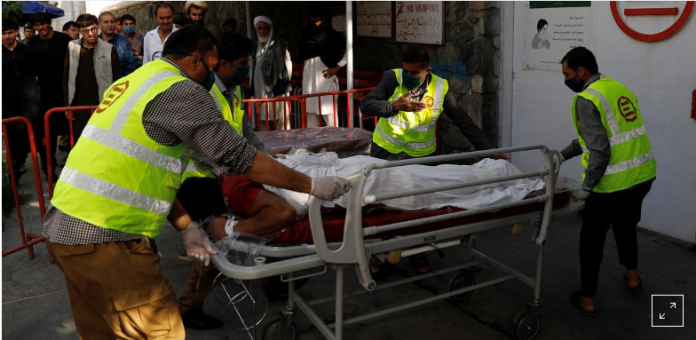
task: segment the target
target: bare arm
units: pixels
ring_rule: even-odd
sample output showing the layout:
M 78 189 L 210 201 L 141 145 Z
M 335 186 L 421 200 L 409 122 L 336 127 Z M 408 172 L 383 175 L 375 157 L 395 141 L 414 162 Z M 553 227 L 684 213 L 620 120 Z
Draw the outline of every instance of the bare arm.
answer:
M 269 156 L 262 152 L 257 152 L 250 167 L 242 174 L 254 181 L 268 185 L 304 193 L 310 193 L 312 186 L 311 178 L 301 173 L 287 167 L 276 161 Z
M 192 219 L 185 210 L 179 201 L 175 198 L 171 209 L 169 214 L 167 218 L 171 225 L 180 232 L 188 228 L 192 221 Z

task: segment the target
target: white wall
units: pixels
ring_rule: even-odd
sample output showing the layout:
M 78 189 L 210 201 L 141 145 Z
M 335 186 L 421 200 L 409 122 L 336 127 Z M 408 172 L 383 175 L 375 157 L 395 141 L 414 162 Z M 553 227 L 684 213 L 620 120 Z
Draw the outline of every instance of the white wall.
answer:
M 592 2 L 592 23 L 590 48 L 597 58 L 600 72 L 628 86 L 639 97 L 639 104 L 658 164 L 657 179 L 644 203 L 640 226 L 693 243 L 696 238 L 696 120 L 690 118 L 692 102 L 692 92 L 696 87 L 696 13 L 692 14 L 686 25 L 671 38 L 657 43 L 643 43 L 630 38 L 619 29 L 612 16 L 609 2 Z M 531 24 L 525 16 L 525 8 L 529 2 L 514 2 L 514 53 L 512 68 L 514 72 L 511 122 L 504 122 L 512 125 L 512 145 L 545 144 L 554 149 L 563 149 L 575 136 L 571 122 L 569 110 L 574 93 L 566 87 L 559 67 L 559 72 L 525 70 L 523 66 L 525 53 L 525 28 Z M 513 156 L 513 162 L 527 171 L 541 164 L 535 156 L 522 154 Z M 579 156 L 563 165 L 562 176 L 580 180 Z M 635 26 L 641 23 L 631 22 Z

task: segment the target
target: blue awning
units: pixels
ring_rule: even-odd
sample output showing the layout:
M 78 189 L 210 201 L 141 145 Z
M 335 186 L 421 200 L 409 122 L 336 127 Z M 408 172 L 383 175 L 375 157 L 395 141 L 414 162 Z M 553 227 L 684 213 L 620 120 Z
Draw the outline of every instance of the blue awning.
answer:
M 31 16 L 35 13 L 46 13 L 52 18 L 64 17 L 64 10 L 62 9 L 47 3 L 35 1 L 21 1 L 24 8 L 23 11 L 22 22 L 29 22 Z

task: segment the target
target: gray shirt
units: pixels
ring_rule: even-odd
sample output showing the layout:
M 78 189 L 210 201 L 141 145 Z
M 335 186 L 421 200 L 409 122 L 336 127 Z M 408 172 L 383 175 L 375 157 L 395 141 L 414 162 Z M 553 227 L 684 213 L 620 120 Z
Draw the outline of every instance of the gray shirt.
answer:
M 598 109 L 592 101 L 582 97 L 578 97 L 576 104 L 576 110 L 582 136 L 585 141 L 586 146 L 590 151 L 590 155 L 587 169 L 585 171 L 585 178 L 582 184 L 582 189 L 591 192 L 601 179 L 609 163 L 611 155 L 611 150 L 609 140 Z M 561 152 L 564 158 L 568 160 L 583 153 L 580 144 L 576 138 L 564 149 Z M 583 91 L 591 84 L 601 78 L 601 74 L 598 73 L 594 75 L 584 84 Z

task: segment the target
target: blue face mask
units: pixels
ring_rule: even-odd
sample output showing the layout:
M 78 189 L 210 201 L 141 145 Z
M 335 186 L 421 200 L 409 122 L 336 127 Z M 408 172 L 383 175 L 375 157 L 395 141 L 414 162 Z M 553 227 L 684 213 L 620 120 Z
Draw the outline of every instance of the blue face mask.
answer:
M 420 77 L 416 76 L 412 76 L 408 74 L 406 70 L 403 70 L 402 75 L 402 86 L 406 87 L 408 90 L 412 90 L 417 88 L 418 87 L 422 84 L 421 79 Z
M 249 72 L 249 67 L 236 67 L 235 65 L 236 69 L 235 72 L 231 78 L 229 78 L 221 74 L 216 72 L 217 76 L 221 78 L 226 80 L 231 83 L 232 83 L 233 86 L 238 86 L 242 84 L 246 78 L 246 77 Z
M 135 33 L 135 26 L 126 26 L 128 27 L 123 27 L 123 31 L 127 34 L 130 35 Z

